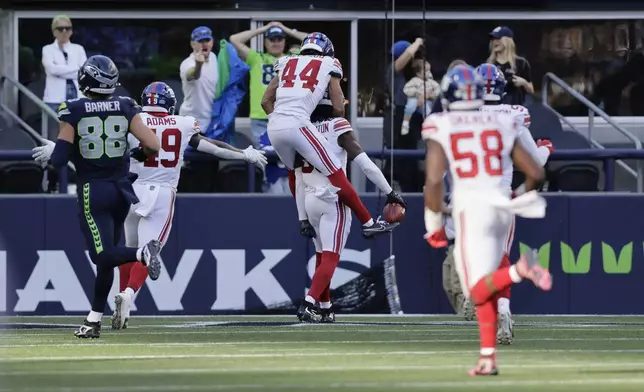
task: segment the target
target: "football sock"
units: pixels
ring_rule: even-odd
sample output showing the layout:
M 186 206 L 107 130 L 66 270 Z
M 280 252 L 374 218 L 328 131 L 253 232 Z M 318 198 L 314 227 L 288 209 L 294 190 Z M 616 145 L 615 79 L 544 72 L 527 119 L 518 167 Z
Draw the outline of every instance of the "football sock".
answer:
M 87 317 L 87 321 L 95 323 L 96 322 L 100 322 L 102 319 L 103 313 L 94 311 L 90 311 Z
M 308 295 L 305 297 L 305 301 L 312 305 L 315 305 L 316 301 L 312 296 Z
M 311 287 L 309 291 L 308 296 L 312 297 L 316 302 L 319 301 L 322 293 L 330 284 L 334 272 L 339 262 L 339 255 L 336 253 L 324 251 L 321 258 L 321 264 L 316 270 L 313 277 Z
M 320 304 L 329 302 L 329 309 L 330 307 L 330 283 L 322 292 L 320 295 L 319 302 L 322 303 Z M 322 259 L 322 253 L 316 252 L 316 272 L 319 267 L 321 263 Z
M 134 263 L 134 264 L 130 273 L 130 278 L 126 286 L 130 288 L 135 292 L 139 290 L 142 286 L 147 278 L 149 273 L 148 267 L 140 263 Z
M 508 298 L 500 297 L 497 302 L 498 306 L 499 313 L 510 313 L 510 302 Z
M 133 297 L 135 293 L 135 292 L 132 288 L 128 287 L 124 290 L 125 293 L 130 296 L 130 298 L 134 298 Z
M 492 300 L 486 301 L 485 303 L 476 306 L 477 321 L 479 325 L 481 355 L 491 355 L 495 353 L 497 325 L 496 297 Z
M 329 301 L 327 302 L 320 302 L 320 308 L 323 309 L 330 309 L 331 307 L 331 302 Z
M 360 198 L 343 170 L 339 170 L 327 177 L 333 186 L 340 188 L 338 195 L 339 199 L 353 211 L 363 226 L 368 227 L 373 225 L 373 220 L 369 212 L 362 202 Z
M 470 296 L 474 304 L 478 305 L 489 301 L 493 296 L 514 283 L 513 279 L 510 275 L 510 270 L 512 269 L 516 270 L 515 266 L 505 267 L 485 276 L 477 282 L 471 290 Z
M 295 196 L 296 190 L 296 179 L 294 170 L 290 170 L 289 168 L 288 173 L 288 178 L 289 188 L 293 196 Z
M 140 261 L 139 262 L 143 261 L 143 248 L 138 248 L 136 252 L 136 260 Z
M 130 278 L 130 272 L 135 262 L 130 263 L 124 264 L 119 266 L 119 292 L 123 292 L 126 288 L 129 280 Z
M 512 285 L 508 285 L 505 289 L 501 289 L 499 293 L 501 298 L 505 298 L 509 300 L 511 297 L 511 291 Z M 510 261 L 509 256 L 508 254 L 505 254 L 500 263 L 499 268 L 510 267 L 511 265 Z
M 103 314 L 111 288 L 113 284 L 114 272 L 114 267 L 108 267 L 101 265 L 97 265 L 97 273 L 95 281 L 94 294 L 92 305 L 92 311 Z

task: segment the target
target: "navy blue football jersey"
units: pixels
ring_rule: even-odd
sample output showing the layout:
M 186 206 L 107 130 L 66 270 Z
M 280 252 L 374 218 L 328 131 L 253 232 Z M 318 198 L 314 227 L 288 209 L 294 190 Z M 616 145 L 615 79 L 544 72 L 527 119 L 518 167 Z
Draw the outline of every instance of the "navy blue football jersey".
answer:
M 58 110 L 58 119 L 68 123 L 75 129 L 74 150 L 71 160 L 75 164 L 79 182 L 86 182 L 94 180 L 117 180 L 127 175 L 129 171 L 129 151 L 127 141 L 127 136 L 129 132 L 129 125 L 133 117 L 142 110 L 132 98 L 126 97 L 113 97 L 103 100 L 95 100 L 87 98 L 81 98 L 67 101 L 61 104 Z

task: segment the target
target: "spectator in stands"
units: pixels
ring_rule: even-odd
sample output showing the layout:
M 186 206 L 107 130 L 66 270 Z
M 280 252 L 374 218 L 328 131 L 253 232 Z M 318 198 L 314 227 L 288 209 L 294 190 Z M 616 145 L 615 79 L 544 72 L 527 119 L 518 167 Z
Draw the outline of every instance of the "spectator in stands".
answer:
M 413 60 L 424 58 L 423 38 L 418 38 L 412 43 L 405 41 L 398 41 L 394 43 L 391 49 L 393 61 L 387 68 L 384 81 L 388 89 L 390 105 L 385 109 L 384 114 L 383 134 L 385 147 L 399 149 L 416 149 L 420 136 L 420 130 L 423 119 L 421 115 L 417 114 L 413 115 L 409 122 L 409 132 L 403 135 L 401 131 L 407 98 L 404 92 L 404 87 L 407 81 L 414 77 Z M 394 187 L 398 186 L 403 191 L 408 192 L 419 191 L 418 184 L 418 164 L 412 160 L 395 159 L 394 170 L 394 177 L 390 181 Z M 385 176 L 390 173 L 391 160 L 387 160 L 384 171 Z
M 277 59 L 285 54 L 286 44 L 286 35 L 290 36 L 301 42 L 308 34 L 288 28 L 279 22 L 271 22 L 260 28 L 244 31 L 230 36 L 229 40 L 236 49 L 240 56 L 250 67 L 250 110 L 251 128 L 255 144 L 259 143 L 261 137 L 266 131 L 268 121 L 267 116 L 261 106 L 261 100 L 268 85 L 274 76 L 273 67 Z M 249 48 L 246 44 L 249 40 L 260 34 L 265 34 L 264 42 L 265 52 L 261 53 Z
M 87 59 L 86 53 L 83 46 L 69 42 L 73 32 L 71 19 L 65 15 L 58 15 L 53 18 L 51 26 L 55 41 L 51 44 L 47 45 L 42 48 L 42 63 L 44 67 L 46 75 L 45 87 L 43 101 L 53 109 L 56 110 L 60 104 L 66 100 L 80 97 L 82 94 L 78 88 L 77 76 L 79 70 Z
M 531 68 L 529 62 L 523 57 L 517 56 L 515 43 L 513 39 L 513 32 L 508 26 L 497 26 L 490 34 L 491 39 L 489 44 L 490 52 L 487 62 L 494 64 L 503 72 L 505 77 L 508 82 L 506 86 L 506 95 L 503 103 L 515 105 L 522 105 L 525 103 L 526 93 L 534 94 L 534 87 L 531 80 Z
M 195 117 L 204 131 L 210 125 L 213 109 L 213 103 L 215 99 L 220 75 L 218 65 L 217 56 L 212 52 L 214 43 L 211 29 L 201 25 L 193 30 L 190 43 L 193 51 L 180 65 L 180 74 L 184 96 L 184 100 L 180 108 L 180 115 Z

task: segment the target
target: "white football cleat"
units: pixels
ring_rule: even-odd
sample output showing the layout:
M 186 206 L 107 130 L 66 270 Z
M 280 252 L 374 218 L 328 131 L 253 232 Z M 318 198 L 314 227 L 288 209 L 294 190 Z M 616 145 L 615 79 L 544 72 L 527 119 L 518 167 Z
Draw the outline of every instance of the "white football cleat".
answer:
M 121 292 L 115 296 L 115 306 L 113 314 L 111 319 L 112 329 L 125 329 L 129 320 L 130 314 L 131 303 L 131 299 L 130 295 L 125 292 Z
M 508 312 L 504 313 L 499 313 L 498 318 L 497 341 L 498 344 L 509 345 L 513 343 L 514 334 L 513 329 L 513 322 L 511 314 Z

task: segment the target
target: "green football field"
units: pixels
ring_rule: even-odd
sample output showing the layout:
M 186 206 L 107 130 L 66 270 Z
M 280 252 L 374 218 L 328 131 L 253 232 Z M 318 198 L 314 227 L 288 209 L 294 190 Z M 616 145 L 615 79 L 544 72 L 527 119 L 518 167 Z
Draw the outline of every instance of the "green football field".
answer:
M 500 376 L 469 378 L 466 372 L 477 360 L 478 334 L 475 325 L 456 317 L 355 317 L 341 316 L 335 325 L 296 324 L 293 317 L 243 317 L 135 318 L 131 320 L 131 327 L 122 331 L 111 331 L 107 317 L 101 339 L 80 341 L 71 334 L 81 318 L 14 317 L 2 319 L 0 333 L 0 391 L 258 391 L 283 391 L 294 390 L 317 391 L 423 391 L 427 390 L 508 391 L 644 391 L 644 317 L 515 317 L 515 345 L 501 347 L 499 353 Z

